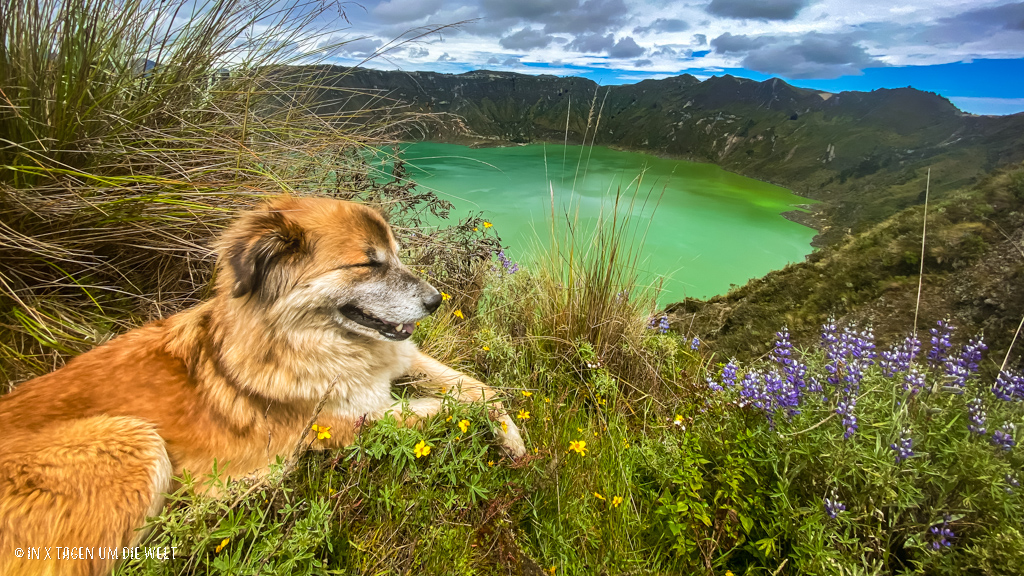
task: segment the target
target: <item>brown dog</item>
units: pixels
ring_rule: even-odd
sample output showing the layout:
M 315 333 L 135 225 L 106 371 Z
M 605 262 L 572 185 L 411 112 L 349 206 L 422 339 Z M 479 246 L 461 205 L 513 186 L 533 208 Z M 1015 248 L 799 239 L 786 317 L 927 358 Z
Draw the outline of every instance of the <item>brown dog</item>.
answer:
M 339 447 L 352 442 L 361 422 L 391 415 L 407 425 L 440 411 L 441 396 L 413 398 L 405 415 L 391 395 L 391 382 L 402 375 L 422 375 L 428 389 L 465 401 L 493 401 L 496 391 L 420 352 L 409 339 L 417 322 L 437 309 L 442 299 L 437 290 L 411 273 L 398 259 L 397 245 L 387 224 L 377 213 L 361 205 L 334 200 L 284 198 L 245 214 L 220 239 L 216 298 L 167 319 L 150 323 L 76 358 L 57 371 L 22 384 L 0 400 L 0 574 L 96 575 L 110 573 L 115 562 L 94 552 L 102 548 L 120 548 L 137 542 L 146 517 L 157 514 L 174 477 L 186 469 L 200 475 L 211 471 L 215 458 L 233 478 L 266 471 L 278 456 L 288 458 L 305 433 L 318 404 L 327 399 L 315 423 L 330 427 L 331 439 L 313 440 L 315 449 Z M 524 443 L 512 421 L 495 402 L 491 414 L 502 424 L 494 429 L 504 447 L 515 457 L 525 453 Z M 93 550 L 93 560 L 64 560 L 17 556 L 14 550 L 50 546 Z

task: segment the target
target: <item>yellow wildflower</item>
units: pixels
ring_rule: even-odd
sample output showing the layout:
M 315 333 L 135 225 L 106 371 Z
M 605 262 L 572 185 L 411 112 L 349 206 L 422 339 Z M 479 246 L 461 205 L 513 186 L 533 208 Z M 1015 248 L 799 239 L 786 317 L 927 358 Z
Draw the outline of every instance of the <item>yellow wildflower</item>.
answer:
M 493 226 L 493 224 L 489 222 L 485 221 L 484 220 L 483 225 L 485 228 L 489 228 Z
M 677 426 L 681 426 L 683 422 L 683 418 L 682 416 L 677 414 L 674 419 L 673 424 Z
M 446 419 L 445 422 L 449 422 L 451 421 L 453 417 L 449 415 Z M 442 388 L 442 394 L 446 393 L 445 392 Z
M 734 574 L 730 571 L 727 570 L 725 574 L 725 576 L 734 576 Z
M 215 549 L 215 553 L 218 553 L 222 551 L 228 544 L 230 540 L 229 538 L 224 538 L 221 542 Z
M 469 421 L 465 419 L 462 419 L 458 424 L 459 427 L 462 432 L 462 433 L 466 433 L 470 425 Z
M 606 500 L 604 496 L 597 492 L 595 492 L 593 493 L 595 497 L 603 501 Z
M 430 454 L 431 447 L 426 444 L 425 440 L 421 440 L 414 448 L 414 453 L 416 458 L 424 457 Z
M 557 568 L 557 566 L 552 566 L 547 570 L 550 575 L 553 576 L 555 575 Z
M 524 397 L 528 397 L 532 396 L 533 392 L 525 390 L 524 391 L 523 389 L 522 394 Z
M 491 460 L 486 464 L 490 467 L 493 467 L 495 463 L 493 462 L 495 461 Z
M 442 300 L 445 301 L 450 300 L 452 296 L 444 292 L 441 292 Z
M 487 346 L 482 346 L 482 350 L 484 351 L 488 351 L 491 349 Z
M 522 409 L 518 412 L 517 417 L 521 420 L 526 420 L 530 419 L 530 412 Z
M 569 446 L 569 450 L 577 452 L 580 456 L 585 456 L 587 450 L 586 445 L 586 441 L 582 440 L 577 441 L 570 441 Z
M 475 226 L 473 229 L 474 232 L 477 232 L 478 230 L 477 226 L 476 228 Z
M 551 402 L 551 398 L 549 397 L 545 397 L 544 401 L 546 402 L 544 403 L 549 403 Z
M 331 438 L 330 426 L 319 426 L 313 423 L 311 430 L 315 432 L 318 440 L 323 440 Z
M 508 433 L 508 426 L 507 422 L 503 421 L 502 420 L 501 425 L 502 429 L 504 433 Z
M 618 507 L 623 502 L 623 498 L 620 496 L 614 496 L 612 502 L 613 507 Z
M 464 315 L 462 311 L 460 310 L 455 310 L 453 313 L 455 316 L 461 319 L 464 319 Z

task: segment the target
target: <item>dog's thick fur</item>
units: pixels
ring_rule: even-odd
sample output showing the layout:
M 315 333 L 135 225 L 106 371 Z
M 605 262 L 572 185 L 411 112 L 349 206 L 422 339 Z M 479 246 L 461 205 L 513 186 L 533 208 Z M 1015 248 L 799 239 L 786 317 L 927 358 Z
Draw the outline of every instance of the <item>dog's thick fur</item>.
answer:
M 330 440 L 311 439 L 314 448 L 325 449 L 350 444 L 363 421 L 392 416 L 407 425 L 439 412 L 445 394 L 462 401 L 494 401 L 494 390 L 420 352 L 408 339 L 416 322 L 435 310 L 442 299 L 435 289 L 414 275 L 398 260 L 396 243 L 386 222 L 369 207 L 335 200 L 283 198 L 243 215 L 220 239 L 216 297 L 191 309 L 136 329 L 70 361 L 64 368 L 22 384 L 0 400 L 0 575 L 97 575 L 111 572 L 113 561 L 16 558 L 15 547 L 119 548 L 137 543 L 146 518 L 159 512 L 165 493 L 175 488 L 172 479 L 186 469 L 199 476 L 210 472 L 216 460 L 234 478 L 265 472 L 278 456 L 288 458 L 299 444 L 319 403 L 327 398 L 315 423 L 330 427 Z M 491 409 L 500 442 L 515 457 L 526 451 L 516 426 L 495 401 Z M 419 385 L 436 394 L 411 400 L 405 414 L 390 394 L 392 381 L 404 375 L 420 375 Z

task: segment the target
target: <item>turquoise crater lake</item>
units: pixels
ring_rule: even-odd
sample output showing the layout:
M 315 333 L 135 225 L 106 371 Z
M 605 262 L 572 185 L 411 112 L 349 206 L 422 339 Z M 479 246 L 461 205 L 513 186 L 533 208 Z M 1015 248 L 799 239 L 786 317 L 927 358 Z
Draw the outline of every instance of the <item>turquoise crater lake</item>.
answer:
M 714 165 L 666 159 L 649 155 L 594 147 L 545 145 L 481 148 L 432 143 L 412 143 L 401 147 L 412 179 L 456 204 L 452 217 L 460 217 L 471 211 L 482 211 L 507 246 L 510 258 L 530 262 L 529 251 L 548 244 L 552 187 L 557 215 L 562 223 L 570 209 L 586 229 L 602 214 L 610 216 L 616 192 L 621 188 L 626 203 L 632 198 L 642 174 L 632 216 L 646 236 L 640 259 L 641 279 L 652 284 L 664 279 L 659 301 L 662 305 L 689 297 L 706 298 L 727 292 L 731 284 L 743 285 L 747 280 L 802 260 L 810 251 L 814 230 L 786 219 L 780 214 L 810 201 L 780 187 L 730 173 Z

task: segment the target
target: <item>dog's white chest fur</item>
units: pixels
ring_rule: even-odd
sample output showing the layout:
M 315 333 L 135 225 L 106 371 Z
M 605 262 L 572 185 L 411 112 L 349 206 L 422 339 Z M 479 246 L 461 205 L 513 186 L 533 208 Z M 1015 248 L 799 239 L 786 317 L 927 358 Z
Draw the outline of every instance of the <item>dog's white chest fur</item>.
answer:
M 328 408 L 334 415 L 356 419 L 366 415 L 377 415 L 393 404 L 391 390 L 392 382 L 408 372 L 417 353 L 415 344 L 410 341 L 398 342 L 371 341 L 362 346 L 339 346 L 330 363 L 337 372 L 337 379 L 331 384 L 332 390 Z

